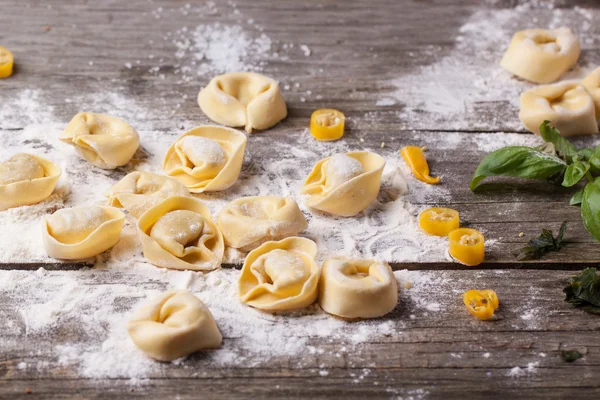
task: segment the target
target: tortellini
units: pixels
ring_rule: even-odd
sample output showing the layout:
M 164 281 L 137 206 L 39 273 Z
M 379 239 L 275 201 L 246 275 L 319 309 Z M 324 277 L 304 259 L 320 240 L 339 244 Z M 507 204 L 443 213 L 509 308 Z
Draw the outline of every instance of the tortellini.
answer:
M 204 303 L 190 292 L 184 291 L 171 290 L 155 298 L 134 312 L 128 321 L 127 329 L 133 343 L 150 357 L 162 361 L 171 361 L 203 349 L 210 349 L 219 347 L 222 341 L 222 336 L 210 311 Z
M 225 190 L 234 184 L 240 173 L 247 139 L 245 134 L 229 128 L 216 126 L 202 126 L 193 129 L 180 136 L 169 148 L 163 162 L 163 169 L 166 174 L 176 179 L 187 187 L 190 192 L 197 193 Z
M 550 83 L 556 81 L 559 77 L 576 63 L 580 53 L 580 43 L 569 28 L 563 27 L 554 30 L 532 29 L 520 31 L 514 34 L 510 45 L 501 61 L 501 66 L 518 77 L 537 83 Z
M 42 223 L 42 236 L 44 248 L 50 257 L 61 259 L 82 259 L 91 257 L 101 253 L 115 245 L 119 241 L 121 231 L 126 216 L 119 210 L 113 207 L 85 206 L 73 208 L 61 209 L 43 218 Z
M 8 160 L 0 164 L 0 211 L 15 207 L 34 204 L 42 201 L 49 197 L 53 191 L 61 174 L 61 170 L 57 165 L 46 159 L 41 157 L 25 153 L 20 153 L 15 155 Z
M 319 275 L 319 268 L 315 260 L 317 249 L 316 243 L 308 239 L 299 237 L 290 237 L 277 242 L 267 242 L 249 253 L 245 260 L 239 280 L 239 295 L 242 302 L 258 309 L 269 311 L 280 311 L 296 309 L 307 307 L 316 300 Z
M 307 205 L 312 208 L 332 214 L 346 217 L 356 215 L 376 199 L 379 192 L 381 177 L 386 161 L 379 155 L 365 151 L 358 151 L 344 154 L 337 154 L 319 161 L 314 167 L 305 182 L 301 192 L 308 195 Z
M 581 83 L 586 89 L 592 98 L 595 105 L 596 119 L 600 121 L 600 67 L 589 74 L 586 78 L 581 81 Z
M 139 217 L 137 226 L 145 258 L 154 265 L 167 268 L 183 270 L 211 271 L 220 267 L 224 251 L 224 241 L 220 230 L 212 220 L 208 208 L 198 200 L 192 197 L 172 196 L 151 208 Z
M 81 112 L 74 116 L 61 135 L 60 140 L 73 146 L 78 154 L 97 167 L 105 169 L 113 169 L 127 164 L 139 147 L 140 142 L 138 132 L 126 122 L 118 118 L 107 115 L 87 112 Z
M 218 223 L 227 245 L 247 251 L 255 248 L 266 241 L 282 239 L 286 237 L 295 235 L 305 229 L 308 225 L 304 216 L 294 199 L 274 196 L 257 196 L 253 197 L 246 197 L 235 200 L 225 206 L 219 214 Z
M 595 111 L 594 102 L 592 98 L 585 88 L 579 81 L 565 81 L 554 84 L 541 86 L 528 90 L 521 95 L 519 117 L 527 129 L 539 135 L 539 127 L 544 120 L 549 120 L 560 132 L 562 136 L 594 134 L 599 132 Z
M 172 178 L 144 171 L 136 171 L 128 174 L 120 181 L 110 188 L 106 194 L 109 200 L 111 206 L 120 207 L 124 208 L 136 218 L 137 218 L 150 208 L 171 196 L 189 196 L 189 192 L 185 186 L 181 183 Z
M 321 278 L 319 286 L 319 305 L 324 311 L 337 316 L 350 319 L 363 318 L 374 318 L 382 316 L 390 312 L 396 307 L 398 300 L 398 288 L 396 280 L 389 265 L 378 261 L 365 259 L 350 259 L 330 258 L 325 261 L 322 267 Z
M 211 120 L 224 125 L 234 127 L 244 126 L 247 132 L 251 133 L 253 129 L 263 130 L 272 127 L 287 116 L 287 108 L 280 91 L 279 84 L 274 80 L 259 74 L 250 72 L 238 72 L 221 75 L 212 79 L 207 86 L 200 91 L 198 97 L 198 102 L 202 110 Z

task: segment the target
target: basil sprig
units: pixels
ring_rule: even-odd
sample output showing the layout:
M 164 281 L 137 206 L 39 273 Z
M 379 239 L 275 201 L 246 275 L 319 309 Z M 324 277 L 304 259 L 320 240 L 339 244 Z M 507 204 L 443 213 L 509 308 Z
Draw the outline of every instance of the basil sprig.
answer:
M 509 146 L 490 153 L 479 164 L 469 185 L 471 190 L 475 191 L 481 181 L 490 176 L 506 176 L 533 179 L 543 179 L 553 182 L 560 183 L 565 187 L 573 187 L 585 178 L 587 182 L 585 186 L 574 193 L 570 201 L 570 205 L 581 205 L 581 214 L 585 227 L 596 240 L 600 241 L 600 179 L 594 178 L 593 173 L 600 173 L 600 145 L 595 148 L 578 149 L 570 142 L 566 138 L 562 137 L 557 129 L 550 125 L 550 121 L 544 121 L 540 127 L 540 134 L 546 145 L 537 148 L 522 146 Z

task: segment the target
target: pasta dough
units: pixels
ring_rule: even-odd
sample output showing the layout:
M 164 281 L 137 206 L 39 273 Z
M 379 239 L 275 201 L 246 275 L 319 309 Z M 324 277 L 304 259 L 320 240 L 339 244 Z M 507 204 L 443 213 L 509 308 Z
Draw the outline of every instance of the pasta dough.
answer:
M 204 303 L 191 293 L 186 291 L 171 290 L 155 298 L 134 312 L 128 321 L 127 328 L 129 334 L 135 345 L 143 351 L 150 357 L 162 361 L 171 361 L 203 349 L 210 349 L 219 347 L 222 341 L 222 336 L 210 311 Z
M 244 126 L 247 132 L 251 133 L 253 129 L 263 130 L 271 127 L 286 117 L 287 113 L 286 105 L 280 91 L 279 84 L 274 80 L 259 74 L 250 72 L 238 72 L 221 75 L 212 79 L 207 86 L 200 91 L 198 97 L 198 103 L 203 112 L 212 120 L 220 124 L 233 127 L 239 127 Z
M 139 217 L 137 226 L 145 258 L 154 265 L 171 269 L 209 271 L 220 267 L 224 251 L 224 242 L 221 232 L 216 224 L 212 222 L 209 210 L 205 205 L 195 198 L 179 196 L 172 196 L 151 208 Z
M 189 192 L 183 184 L 171 178 L 165 176 L 143 171 L 136 171 L 128 174 L 120 181 L 109 189 L 106 194 L 109 200 L 111 206 L 124 208 L 136 218 L 137 218 L 147 210 L 168 197 L 173 196 L 190 196 Z
M 581 83 L 586 89 L 594 101 L 596 118 L 598 120 L 600 120 L 600 66 L 587 76 Z
M 42 236 L 44 248 L 50 257 L 62 259 L 82 259 L 91 257 L 106 251 L 117 243 L 120 238 L 120 234 L 126 216 L 119 210 L 112 207 L 85 206 L 58 210 L 54 214 L 44 217 L 42 221 Z
M 20 153 L 15 155 L 8 160 L 0 164 L 0 211 L 15 207 L 34 204 L 42 201 L 49 197 L 53 191 L 61 174 L 61 170 L 57 165 L 46 159 L 41 157 L 25 153 Z
M 356 215 L 376 199 L 379 192 L 381 176 L 385 165 L 385 160 L 379 155 L 364 151 L 339 154 L 321 160 L 316 164 L 306 180 L 301 192 L 310 196 L 307 201 L 307 206 L 332 214 L 346 217 Z
M 540 86 L 529 90 L 523 93 L 520 98 L 520 111 L 519 116 L 526 128 L 539 135 L 539 127 L 544 120 L 549 120 L 560 132 L 562 136 L 582 135 L 598 133 L 598 126 L 595 113 L 594 103 L 592 98 L 583 86 L 577 81 L 566 81 L 555 84 Z
M 279 240 L 296 234 L 305 229 L 308 225 L 304 216 L 294 199 L 274 196 L 257 196 L 255 197 L 246 197 L 235 200 L 225 206 L 219 214 L 218 223 L 227 245 L 247 251 L 252 249 L 269 240 Z
M 233 185 L 237 179 L 241 170 L 247 137 L 242 133 L 230 128 L 215 126 L 202 126 L 193 129 L 183 134 L 169 147 L 163 162 L 163 169 L 166 174 L 176 179 L 187 187 L 190 192 L 197 193 L 225 190 Z
M 249 253 L 244 263 L 239 281 L 239 295 L 242 302 L 258 309 L 269 311 L 279 311 L 296 309 L 309 306 L 316 300 L 319 275 L 319 269 L 315 259 L 317 248 L 316 244 L 309 239 L 298 237 L 290 237 L 277 242 L 267 242 Z
M 329 313 L 340 317 L 352 319 L 359 318 L 374 318 L 382 316 L 390 312 L 395 308 L 398 301 L 398 289 L 396 280 L 389 265 L 378 261 L 361 259 L 351 260 L 346 259 L 330 258 L 325 261 L 322 267 L 319 295 L 319 303 L 322 309 Z
M 60 140 L 75 147 L 77 153 L 95 166 L 105 169 L 113 169 L 127 164 L 139 147 L 139 136 L 136 130 L 124 121 L 118 118 L 102 114 L 96 114 L 88 112 L 81 112 L 74 116 L 61 135 Z
M 514 34 L 510 45 L 501 61 L 501 66 L 518 77 L 537 83 L 550 83 L 556 81 L 559 77 L 576 63 L 580 53 L 580 43 L 569 28 L 563 27 L 554 30 L 532 29 L 520 31 Z

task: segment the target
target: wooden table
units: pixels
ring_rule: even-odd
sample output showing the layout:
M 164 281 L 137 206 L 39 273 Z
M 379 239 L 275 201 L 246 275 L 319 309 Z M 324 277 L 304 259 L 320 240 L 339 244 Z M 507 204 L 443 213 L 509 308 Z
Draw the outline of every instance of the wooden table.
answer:
M 192 369 L 174 368 L 132 387 L 128 379 L 89 379 L 79 376 L 76 367 L 61 365 L 51 349 L 71 333 L 68 325 L 47 335 L 29 335 L 7 329 L 5 322 L 22 325 L 16 309 L 19 299 L 0 292 L 0 394 L 4 399 L 37 396 L 42 398 L 132 396 L 195 398 L 293 397 L 438 399 L 487 398 L 600 398 L 600 319 L 563 303 L 562 287 L 573 271 L 600 262 L 600 246 L 585 232 L 577 208 L 567 205 L 571 191 L 541 182 L 508 181 L 509 186 L 490 182 L 476 195 L 467 188 L 473 171 L 485 153 L 480 145 L 491 141 L 498 132 L 529 134 L 519 125 L 514 97 L 467 101 L 458 113 L 435 112 L 435 108 L 404 101 L 376 102 L 397 90 L 415 94 L 426 81 L 398 88 L 389 83 L 394 79 L 422 73 L 423 68 L 436 68 L 444 58 L 466 68 L 496 69 L 500 50 L 481 52 L 455 40 L 478 12 L 505 13 L 516 10 L 506 22 L 517 28 L 548 24 L 558 15 L 577 31 L 587 21 L 581 62 L 591 67 L 599 65 L 600 9 L 574 12 L 574 7 L 599 7 L 595 1 L 556 1 L 556 7 L 565 7 L 562 14 L 541 4 L 530 11 L 519 0 L 485 2 L 469 1 L 329 1 L 273 2 L 258 0 L 215 4 L 137 0 L 91 2 L 54 0 L 23 2 L 0 0 L 0 43 L 17 54 L 16 76 L 0 81 L 0 103 L 8 102 L 22 89 L 43 87 L 44 101 L 65 122 L 73 116 L 73 105 L 65 102 L 66 93 L 115 87 L 157 113 L 148 116 L 157 130 L 167 130 L 180 121 L 209 122 L 199 111 L 193 94 L 182 101 L 182 92 L 195 93 L 210 77 L 204 75 L 182 84 L 171 41 L 161 39 L 170 32 L 204 23 L 255 25 L 250 34 L 259 35 L 262 30 L 286 56 L 268 60 L 262 71 L 292 86 L 284 92 L 290 115 L 267 136 L 256 138 L 255 150 L 283 137 L 301 145 L 304 141 L 308 117 L 314 109 L 331 106 L 344 110 L 349 120 L 345 140 L 363 148 L 379 149 L 391 157 L 401 144 L 429 145 L 432 171 L 443 171 L 443 183 L 449 192 L 449 206 L 460 206 L 463 217 L 497 242 L 484 265 L 473 271 L 448 262 L 396 264 L 392 267 L 431 270 L 450 281 L 494 288 L 501 296 L 503 320 L 486 324 L 467 318 L 458 296 L 445 295 L 470 288 L 449 283 L 436 288 L 447 305 L 445 312 L 411 320 L 411 303 L 389 316 L 404 322 L 404 328 L 376 341 L 364 342 L 357 353 L 335 356 L 307 354 L 303 363 L 284 358 L 268 363 L 221 369 L 194 359 Z M 563 220 L 569 221 L 569 246 L 536 262 L 518 263 L 512 253 L 543 227 L 557 228 Z M 93 275 L 84 285 L 119 284 L 121 273 L 104 270 Z M 578 349 L 585 357 L 569 365 L 560 358 L 561 350 Z M 467 76 L 438 85 L 460 90 L 473 87 Z M 467 144 L 456 149 L 435 145 L 449 135 Z M 79 269 L 79 265 L 44 265 L 50 275 L 63 273 L 58 269 Z M 0 269 L 36 269 L 41 265 L 5 264 Z M 522 314 L 527 305 L 535 307 L 535 324 Z M 24 128 L 0 123 L 2 135 Z M 19 368 L 22 361 L 38 362 L 38 369 Z M 516 377 L 508 372 L 518 365 L 524 370 Z M 320 345 L 335 348 L 336 344 L 321 340 Z M 202 6 L 207 12 L 184 12 Z M 439 69 L 439 80 L 445 80 L 445 70 Z M 151 69 L 162 59 L 160 71 Z M 295 51 L 286 47 L 295 42 Z

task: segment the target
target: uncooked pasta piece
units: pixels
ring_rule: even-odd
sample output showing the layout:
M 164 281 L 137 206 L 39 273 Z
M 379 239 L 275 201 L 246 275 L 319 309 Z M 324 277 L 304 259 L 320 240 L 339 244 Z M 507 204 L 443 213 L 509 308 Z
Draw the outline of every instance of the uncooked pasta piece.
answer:
M 324 311 L 340 317 L 352 319 L 359 318 L 374 318 L 382 316 L 390 312 L 396 307 L 398 300 L 398 289 L 396 280 L 389 265 L 378 261 L 365 259 L 356 259 L 328 258 L 322 266 L 319 294 L 319 304 Z
M 82 259 L 94 256 L 107 250 L 116 244 L 120 238 L 120 233 L 124 223 L 125 217 L 121 211 L 112 207 L 86 206 L 73 208 L 61 209 L 43 218 L 42 223 L 42 236 L 44 248 L 49 256 L 61 259 Z
M 173 196 L 152 207 L 139 217 L 137 226 L 145 258 L 154 265 L 166 268 L 185 270 L 210 271 L 220 267 L 224 251 L 224 242 L 221 232 L 216 224 L 212 221 L 208 208 L 200 201 L 191 197 Z
M 501 61 L 501 66 L 518 77 L 537 83 L 550 83 L 555 81 L 564 73 L 576 63 L 580 53 L 580 43 L 569 28 L 562 27 L 557 29 L 548 30 L 542 29 L 527 29 L 515 33 L 509 46 Z
M 190 192 L 197 193 L 226 190 L 236 182 L 241 170 L 246 142 L 246 135 L 233 129 L 216 126 L 200 126 L 185 133 L 176 140 L 167 151 L 163 163 L 163 169 L 167 175 L 173 177 L 187 187 Z
M 15 155 L 8 160 L 0 164 L 0 211 L 15 207 L 34 204 L 42 201 L 49 197 L 54 190 L 59 178 L 61 174 L 61 170 L 57 165 L 46 159 L 41 157 L 25 153 L 20 153 Z
M 296 309 L 307 307 L 316 300 L 319 275 L 319 268 L 315 260 L 317 249 L 316 243 L 308 239 L 299 237 L 290 237 L 277 242 L 267 242 L 249 253 L 245 260 L 239 280 L 239 295 L 242 302 L 256 308 L 267 311 L 280 311 Z
M 150 357 L 162 361 L 171 361 L 204 349 L 211 349 L 219 347 L 222 341 L 222 336 L 210 311 L 204 303 L 191 293 L 185 291 L 171 290 L 153 299 L 135 311 L 128 321 L 127 328 L 129 334 L 135 345 L 143 351 Z
M 259 74 L 250 72 L 236 72 L 218 76 L 212 79 L 207 86 L 200 91 L 198 97 L 198 102 L 201 109 L 211 120 L 224 125 L 234 127 L 244 127 L 249 134 L 255 129 L 263 130 L 271 127 L 286 117 L 287 113 L 286 105 L 280 91 L 279 85 L 275 80 Z
M 527 129 L 537 134 L 543 121 L 548 120 L 559 130 L 562 136 L 584 135 L 595 134 L 599 132 L 593 99 L 585 88 L 579 81 L 566 81 L 558 83 L 536 87 L 523 93 L 520 98 L 520 110 L 519 117 Z
M 379 193 L 381 177 L 386 161 L 379 155 L 365 151 L 359 151 L 342 154 L 338 154 L 321 160 L 316 164 L 306 180 L 302 189 L 302 194 L 307 194 L 309 197 L 306 204 L 312 208 L 332 214 L 342 216 L 353 216 L 359 213 L 375 199 Z
M 170 196 L 190 196 L 189 192 L 183 184 L 172 178 L 144 171 L 135 171 L 130 173 L 109 189 L 106 195 L 108 197 L 111 206 L 124 208 L 136 218 L 137 218 L 147 210 Z
M 308 226 L 305 218 L 294 199 L 274 196 L 255 196 L 241 198 L 231 202 L 222 209 L 219 215 L 218 222 L 226 243 L 229 246 L 247 251 L 251 250 L 263 243 L 270 240 L 279 240 L 299 233 Z
M 74 116 L 61 135 L 60 140 L 73 146 L 79 155 L 94 165 L 104 169 L 113 169 L 127 164 L 139 147 L 139 136 L 136 130 L 126 122 L 118 118 L 107 115 L 82 112 Z

